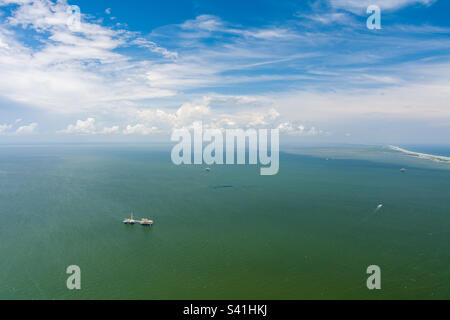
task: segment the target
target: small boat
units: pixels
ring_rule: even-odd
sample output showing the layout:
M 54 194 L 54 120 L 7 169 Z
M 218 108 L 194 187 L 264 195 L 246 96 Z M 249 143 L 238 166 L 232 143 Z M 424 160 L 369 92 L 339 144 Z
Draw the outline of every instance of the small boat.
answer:
M 125 224 L 129 224 L 134 225 L 136 222 L 136 220 L 134 220 L 133 215 L 133 213 L 131 213 L 131 217 L 123 220 L 124 225 Z
M 140 225 L 145 226 L 152 226 L 154 222 L 152 222 L 154 221 L 146 218 L 144 218 L 139 221 Z
M 211 167 L 210 169 L 209 167 L 205 169 L 205 171 L 210 172 L 211 171 Z
M 406 173 L 406 169 L 405 168 L 401 168 L 400 171 L 404 173 L 405 171 Z

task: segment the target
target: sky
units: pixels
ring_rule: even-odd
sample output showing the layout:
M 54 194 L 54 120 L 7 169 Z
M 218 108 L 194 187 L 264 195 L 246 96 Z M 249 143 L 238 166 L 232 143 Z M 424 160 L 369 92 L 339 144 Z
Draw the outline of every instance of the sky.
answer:
M 194 1 L 86 0 L 73 1 L 29 0 L 0 0 L 0 143 L 59 141 L 169 141 L 171 132 L 177 128 L 190 127 L 194 121 L 202 121 L 206 128 L 255 128 L 280 129 L 282 141 L 313 143 L 331 142 L 367 144 L 450 143 L 450 1 L 442 0 L 250 0 L 244 1 L 198 0 Z M 381 11 L 381 29 L 368 29 L 366 23 L 370 15 L 366 9 L 371 5 L 378 5 Z

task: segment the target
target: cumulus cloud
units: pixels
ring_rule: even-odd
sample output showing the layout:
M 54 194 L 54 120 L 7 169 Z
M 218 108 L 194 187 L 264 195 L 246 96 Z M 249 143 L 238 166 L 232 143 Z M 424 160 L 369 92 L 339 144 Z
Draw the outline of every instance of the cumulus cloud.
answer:
M 118 126 L 114 126 L 110 127 L 106 127 L 104 128 L 99 132 L 102 134 L 111 134 L 118 133 L 120 131 L 120 127 Z
M 38 126 L 38 123 L 31 123 L 31 124 L 19 127 L 16 131 L 15 133 L 18 135 L 26 135 L 35 133 L 36 130 Z
M 149 127 L 143 124 L 137 124 L 133 126 L 129 125 L 126 128 L 123 132 L 126 135 L 149 135 L 158 131 L 158 128 L 156 127 Z
M 75 125 L 70 125 L 64 130 L 60 132 L 71 134 L 93 134 L 96 132 L 95 123 L 95 119 L 93 118 L 88 118 L 88 119 L 84 121 L 82 120 L 78 120 Z
M 266 99 L 262 99 L 258 102 L 266 104 L 266 107 L 256 103 L 257 99 L 249 97 L 245 98 L 238 96 L 230 97 L 227 102 L 226 96 L 206 96 L 201 99 L 185 103 L 175 110 L 150 109 L 144 110 L 136 110 L 134 115 L 137 125 L 130 125 L 124 130 L 124 134 L 140 134 L 147 135 L 155 133 L 170 133 L 172 130 L 180 128 L 192 128 L 195 122 L 202 121 L 204 128 L 211 128 L 220 130 L 241 128 L 245 129 L 252 128 L 280 129 L 280 133 L 292 135 L 313 136 L 324 134 L 324 132 L 314 127 L 307 128 L 294 121 L 286 120 L 275 107 L 271 106 Z M 228 108 L 223 108 L 224 104 Z M 237 105 L 237 109 L 232 107 Z M 245 104 L 245 108 L 241 107 Z
M 261 99 L 258 104 L 258 98 L 236 96 L 230 97 L 227 102 L 226 96 L 218 95 L 220 96 L 208 96 L 188 102 L 184 103 L 177 109 L 137 109 L 131 108 L 124 116 L 122 120 L 125 129 L 121 130 L 118 124 L 110 127 L 105 127 L 98 124 L 95 118 L 91 117 L 84 120 L 77 120 L 75 124 L 68 125 L 66 129 L 59 131 L 60 133 L 85 135 L 102 134 L 145 135 L 158 134 L 164 134 L 168 135 L 172 130 L 180 128 L 192 128 L 194 122 L 202 121 L 205 128 L 213 128 L 222 130 L 232 128 L 264 128 L 271 129 L 276 128 L 283 122 L 283 118 L 276 108 L 270 105 L 263 107 L 260 103 L 268 103 L 267 99 Z M 283 132 L 288 132 L 288 130 L 283 130 Z M 294 133 L 289 131 L 290 134 Z
M 21 126 L 16 129 L 13 128 L 19 123 L 22 122 L 22 119 L 16 119 L 13 124 L 1 124 L 0 127 L 0 135 L 26 135 L 35 133 L 38 126 L 38 123 L 34 122 L 27 125 Z
M 323 132 L 325 131 L 320 130 L 313 126 L 309 128 L 306 128 L 305 125 L 300 124 L 293 122 L 291 122 L 287 121 L 289 122 L 284 122 L 279 124 L 277 128 L 282 133 L 293 136 L 318 136 L 323 135 L 329 133 Z
M 194 121 L 209 121 L 212 114 L 211 108 L 202 99 L 201 101 L 185 103 L 183 104 L 175 111 L 158 109 L 154 110 L 150 109 L 139 109 L 135 111 L 134 115 L 137 121 L 146 125 L 151 129 L 154 127 L 159 129 L 165 132 L 169 132 L 175 128 L 179 128 L 191 125 Z M 143 126 L 138 126 L 137 130 L 143 130 Z M 131 130 L 135 130 L 133 126 L 129 126 Z M 124 131 L 128 133 L 128 130 Z
M 181 28 L 187 30 L 203 30 L 211 32 L 212 31 L 222 31 L 226 28 L 225 27 L 224 23 L 218 17 L 211 15 L 201 15 L 196 17 L 196 18 L 192 20 L 188 20 L 181 25 Z
M 0 134 L 2 134 L 9 130 L 11 127 L 12 129 L 12 125 L 10 124 L 2 124 L 4 125 L 0 125 Z
M 201 119 L 205 116 L 209 116 L 211 114 L 211 110 L 209 106 L 208 105 L 204 105 L 198 104 L 200 105 L 189 103 L 185 103 L 177 110 L 175 114 L 177 118 L 180 122 L 188 122 L 194 119 L 196 120 L 200 120 Z
M 109 134 L 118 133 L 120 129 L 119 126 L 105 127 L 101 129 L 97 128 L 96 122 L 95 118 L 89 118 L 85 120 L 79 120 L 74 124 L 70 124 L 65 130 L 61 130 L 60 133 L 71 134 L 89 135 L 96 134 Z

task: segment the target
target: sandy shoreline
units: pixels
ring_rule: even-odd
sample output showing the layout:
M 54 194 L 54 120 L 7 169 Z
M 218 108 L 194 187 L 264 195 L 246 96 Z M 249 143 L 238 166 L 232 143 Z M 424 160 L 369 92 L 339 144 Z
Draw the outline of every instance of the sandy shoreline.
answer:
M 426 159 L 431 160 L 437 162 L 441 162 L 450 163 L 450 157 L 434 155 L 430 154 L 421 153 L 415 152 L 400 148 L 400 147 L 389 145 L 391 146 L 387 146 L 392 150 L 404 153 L 405 154 L 423 159 Z

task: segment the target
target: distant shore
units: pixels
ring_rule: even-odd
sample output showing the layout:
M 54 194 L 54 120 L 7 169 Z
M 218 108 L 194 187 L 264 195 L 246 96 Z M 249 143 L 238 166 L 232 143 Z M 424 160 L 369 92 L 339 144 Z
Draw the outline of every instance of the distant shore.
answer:
M 389 145 L 391 146 L 387 146 L 392 150 L 401 152 L 405 154 L 420 158 L 425 159 L 431 160 L 437 162 L 441 162 L 450 163 L 450 157 L 434 155 L 430 154 L 421 153 L 415 152 L 400 148 L 400 147 Z

